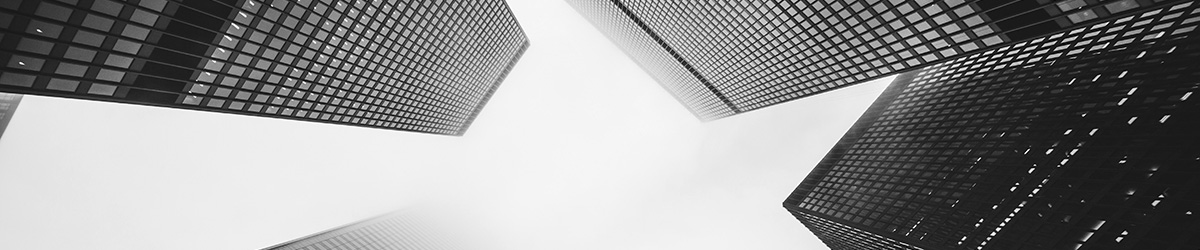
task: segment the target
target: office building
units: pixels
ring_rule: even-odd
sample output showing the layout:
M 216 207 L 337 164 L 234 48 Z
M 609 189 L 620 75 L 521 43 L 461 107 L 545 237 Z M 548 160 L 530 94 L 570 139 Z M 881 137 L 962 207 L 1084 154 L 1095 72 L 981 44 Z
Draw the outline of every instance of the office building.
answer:
M 0 75 L 0 91 L 17 93 L 116 102 L 449 135 L 462 135 L 528 46 L 528 41 L 506 4 L 498 0 L 462 2 L 458 1 L 433 2 L 338 0 L 225 0 L 211 1 L 133 0 L 129 1 L 95 0 L 46 1 L 14 0 L 0 2 L 0 61 L 4 61 Z
M 984 51 L 900 75 L 783 203 L 784 207 L 833 249 L 1200 249 L 1200 184 L 1200 105 L 1195 94 L 1200 91 L 1200 33 L 1194 30 L 1200 22 L 1200 4 L 1184 2 Z
M 462 242 L 457 242 L 427 219 L 404 211 L 391 213 L 342 226 L 262 249 L 265 250 L 395 250 L 408 249 L 431 250 L 451 250 L 464 249 Z
M 729 1 L 689 1 L 685 2 L 645 0 L 566 0 L 580 13 L 591 22 L 700 119 L 711 120 L 749 111 L 983 51 L 1040 37 L 1054 32 L 1111 20 L 1151 8 L 1187 1 L 1138 0 L 994 1 L 951 0 L 947 1 L 915 0 Z
M 0 93 L 0 138 L 2 138 L 8 124 L 11 120 L 22 98 L 22 95 L 14 94 Z

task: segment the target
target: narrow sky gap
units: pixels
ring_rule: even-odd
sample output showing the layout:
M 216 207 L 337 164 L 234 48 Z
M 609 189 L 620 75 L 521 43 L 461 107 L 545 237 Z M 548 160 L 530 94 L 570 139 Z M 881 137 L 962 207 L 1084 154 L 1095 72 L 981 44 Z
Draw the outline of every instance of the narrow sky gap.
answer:
M 0 249 L 258 249 L 413 204 L 437 203 L 452 207 L 455 215 L 473 219 L 478 241 L 494 249 L 805 249 L 824 246 L 778 205 L 890 82 L 891 77 L 712 122 L 701 123 L 571 8 L 561 1 L 510 1 L 510 5 L 528 35 L 532 45 L 463 137 L 451 137 L 202 112 L 27 95 L 0 144 L 0 219 Z

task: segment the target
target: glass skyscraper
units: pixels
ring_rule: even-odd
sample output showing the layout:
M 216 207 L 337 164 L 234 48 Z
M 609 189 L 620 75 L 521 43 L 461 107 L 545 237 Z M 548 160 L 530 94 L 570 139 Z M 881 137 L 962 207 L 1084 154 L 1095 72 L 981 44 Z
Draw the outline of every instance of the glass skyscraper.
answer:
M 427 219 L 402 211 L 387 214 L 342 226 L 265 248 L 262 250 L 395 250 L 408 249 L 431 250 L 457 250 L 464 249 L 462 242 L 456 242 L 445 232 L 435 229 Z
M 1200 19 L 1200 5 L 1190 1 L 1140 11 L 1133 15 L 1095 23 L 1027 41 L 1004 45 L 900 75 L 783 203 L 784 207 L 832 249 L 1196 249 L 1200 243 L 1200 180 L 1200 104 L 1194 95 L 1200 90 L 1200 32 L 1194 31 Z
M 896 73 L 907 71 L 994 48 L 1028 40 L 1062 30 L 1090 25 L 1154 7 L 1186 1 L 1138 0 L 1070 0 L 1066 1 L 874 0 L 754 1 L 570 0 L 566 1 L 627 53 L 648 73 L 698 117 L 703 120 L 716 119 L 769 106 Z
M 14 94 L 0 93 L 0 139 L 3 135 L 16 110 L 22 99 L 22 95 Z
M 530 44 L 506 4 L 501 1 L 439 1 L 287 0 L 228 0 L 206 1 L 148 0 L 115 1 L 107 0 L 23 1 L 15 0 L 0 2 L 0 70 L 0 91 L 167 107 L 440 134 L 462 135 Z

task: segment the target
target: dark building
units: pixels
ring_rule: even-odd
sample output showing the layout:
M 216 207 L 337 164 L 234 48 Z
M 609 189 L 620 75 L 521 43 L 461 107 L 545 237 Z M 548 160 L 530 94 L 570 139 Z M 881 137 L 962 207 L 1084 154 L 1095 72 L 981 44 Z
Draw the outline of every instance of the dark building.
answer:
M 1194 31 L 1200 19 L 1200 4 L 1184 2 L 992 49 L 900 75 L 782 204 L 831 249 L 1200 249 L 1200 164 L 1200 102 L 1195 95 L 1200 89 L 1200 32 Z
M 22 98 L 22 95 L 14 94 L 0 93 L 0 138 L 2 138 L 8 124 L 11 120 Z
M 462 243 L 454 241 L 442 231 L 437 230 L 435 226 L 425 218 L 405 212 L 394 212 L 328 230 L 262 249 L 265 250 L 391 250 L 408 249 L 431 250 L 449 250 L 464 249 Z
M 498 0 L 469 2 L 325 0 L 225 0 L 211 1 L 133 0 L 128 1 L 92 0 L 38 1 L 14 0 L 0 2 L 0 61 L 4 62 L 0 79 L 0 91 L 208 111 L 450 135 L 462 135 L 528 46 L 528 41 L 506 4 Z
M 566 0 L 629 55 L 649 74 L 699 118 L 709 120 L 745 112 L 893 74 L 911 70 L 1001 46 L 1009 45 L 1075 27 L 1083 27 L 1151 8 L 1185 1 L 1139 0 L 1080 0 L 1054 1 L 888 0 L 748 1 L 690 1 L 686 4 L 670 1 L 644 0 Z

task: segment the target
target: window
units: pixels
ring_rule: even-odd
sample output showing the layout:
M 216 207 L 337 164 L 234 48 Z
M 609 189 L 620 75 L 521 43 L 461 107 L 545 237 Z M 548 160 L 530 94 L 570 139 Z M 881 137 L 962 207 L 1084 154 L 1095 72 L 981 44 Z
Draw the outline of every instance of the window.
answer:
M 107 69 L 101 69 L 98 74 L 96 78 L 102 80 L 113 82 L 121 82 L 125 74 L 126 73 Z
M 89 46 L 96 47 L 100 47 L 104 42 L 104 36 L 99 35 L 94 32 L 82 30 L 78 30 L 80 31 L 76 31 L 76 36 L 73 41 L 77 43 L 89 44 Z
M 71 9 L 47 2 L 42 2 L 38 7 L 35 12 L 36 15 L 56 20 L 64 22 L 68 21 L 69 17 L 74 12 Z
M 1068 15 L 1069 20 L 1076 24 L 1080 23 L 1097 18 L 1097 16 L 1094 11 L 1090 10 L 1086 10 Z
M 40 71 L 44 63 L 44 60 L 35 58 L 26 57 L 24 56 L 15 55 L 11 57 L 7 67 L 11 68 L 27 70 L 32 71 Z
M 1060 2 L 1056 4 L 1061 11 L 1066 12 L 1082 8 L 1082 7 L 1087 5 L 1087 3 L 1083 0 L 1067 0 L 1069 1 Z
M 1110 13 L 1117 13 L 1136 8 L 1141 6 L 1134 0 L 1122 0 L 1114 3 L 1106 4 L 1105 7 Z
M 88 14 L 84 20 L 82 24 L 83 26 L 101 31 L 102 32 L 107 32 L 110 30 L 114 23 L 113 19 L 106 18 L 91 14 Z
M 68 63 L 60 63 L 56 71 L 57 74 L 74 76 L 77 77 L 83 77 L 87 70 L 87 67 L 80 65 Z
M 55 78 L 50 80 L 46 88 L 48 89 L 55 90 L 72 92 L 76 90 L 79 84 L 78 81 L 59 79 Z
M 60 25 L 50 24 L 36 20 L 31 20 L 28 26 L 27 31 L 28 33 L 47 37 L 54 38 L 58 38 L 63 28 Z
M 116 86 L 101 84 L 92 84 L 88 92 L 90 94 L 110 96 L 113 95 L 117 88 Z
M 18 43 L 17 50 L 28 52 L 46 55 L 48 55 L 53 47 L 52 43 L 34 39 L 26 38 L 21 38 L 20 42 Z
M 36 78 L 34 76 L 28 75 L 9 72 L 5 72 L 0 75 L 0 84 L 7 85 L 26 87 L 32 87 L 33 83 Z

